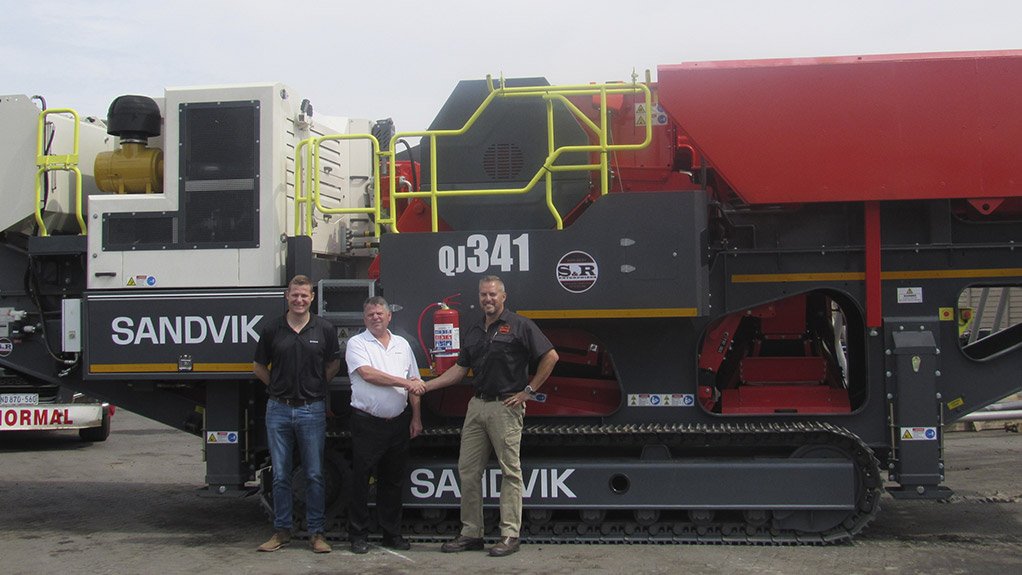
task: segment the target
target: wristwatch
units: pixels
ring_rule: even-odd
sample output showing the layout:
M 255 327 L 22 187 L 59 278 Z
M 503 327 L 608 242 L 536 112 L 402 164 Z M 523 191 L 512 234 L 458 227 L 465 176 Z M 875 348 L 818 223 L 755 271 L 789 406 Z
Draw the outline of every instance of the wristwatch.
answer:
M 527 385 L 524 389 L 529 395 L 533 395 L 535 392 L 535 390 L 530 386 L 532 385 Z

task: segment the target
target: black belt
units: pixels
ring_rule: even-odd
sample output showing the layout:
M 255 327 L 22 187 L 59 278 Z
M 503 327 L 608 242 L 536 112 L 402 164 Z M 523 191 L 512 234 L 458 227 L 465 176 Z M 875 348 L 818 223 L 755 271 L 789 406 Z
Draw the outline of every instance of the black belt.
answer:
M 280 403 L 287 405 L 291 407 L 300 407 L 310 405 L 324 400 L 321 399 L 315 399 L 309 400 L 305 399 L 285 398 L 279 398 L 275 397 L 270 399 Z
M 399 414 L 393 417 L 388 418 L 380 417 L 374 415 L 357 408 L 352 407 L 352 413 L 357 416 L 382 421 L 391 421 L 400 417 L 404 415 L 407 410 L 407 408 Z
M 488 394 L 480 392 L 476 392 L 473 396 L 477 398 L 487 402 L 492 401 L 502 401 L 511 397 L 516 393 L 492 394 Z

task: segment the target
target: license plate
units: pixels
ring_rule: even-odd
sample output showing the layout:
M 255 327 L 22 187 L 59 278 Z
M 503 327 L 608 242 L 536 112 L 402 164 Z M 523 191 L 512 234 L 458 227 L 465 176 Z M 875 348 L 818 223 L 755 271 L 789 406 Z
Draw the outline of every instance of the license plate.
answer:
M 39 394 L 35 393 L 27 393 L 13 394 L 7 393 L 5 394 L 0 394 L 0 405 L 37 405 L 39 402 Z

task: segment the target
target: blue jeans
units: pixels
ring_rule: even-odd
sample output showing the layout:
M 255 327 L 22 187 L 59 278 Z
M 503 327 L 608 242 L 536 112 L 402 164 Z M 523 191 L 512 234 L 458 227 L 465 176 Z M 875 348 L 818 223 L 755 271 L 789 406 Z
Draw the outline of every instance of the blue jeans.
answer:
M 306 529 L 311 534 L 324 532 L 325 522 L 325 485 L 323 471 L 326 426 L 325 401 L 320 401 L 304 406 L 294 407 L 269 399 L 267 403 L 266 414 L 267 440 L 270 452 L 273 474 L 274 528 L 278 530 L 292 530 L 293 501 L 291 476 L 294 465 L 294 449 L 297 444 L 306 480 Z

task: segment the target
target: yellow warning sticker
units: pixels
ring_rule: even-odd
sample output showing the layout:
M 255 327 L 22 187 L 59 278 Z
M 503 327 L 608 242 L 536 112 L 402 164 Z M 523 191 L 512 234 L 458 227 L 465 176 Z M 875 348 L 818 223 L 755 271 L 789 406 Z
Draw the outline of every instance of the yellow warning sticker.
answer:
M 648 111 L 650 114 L 650 122 L 652 126 L 662 126 L 668 124 L 668 118 L 666 113 L 660 104 L 653 104 Z M 636 103 L 634 107 L 635 126 L 645 126 L 647 109 L 645 103 Z
M 206 439 L 207 444 L 237 444 L 239 441 L 239 433 L 236 431 L 208 431 Z
M 133 277 L 132 277 L 128 279 L 127 286 L 132 287 L 137 286 Z
M 960 397 L 948 402 L 947 406 L 949 410 L 953 410 L 958 408 L 965 404 L 963 398 Z
M 902 427 L 900 430 L 900 437 L 902 440 L 925 441 L 933 441 L 937 439 L 938 436 L 936 427 Z
M 940 307 L 938 313 L 940 321 L 952 321 L 954 318 L 954 308 L 948 307 Z

